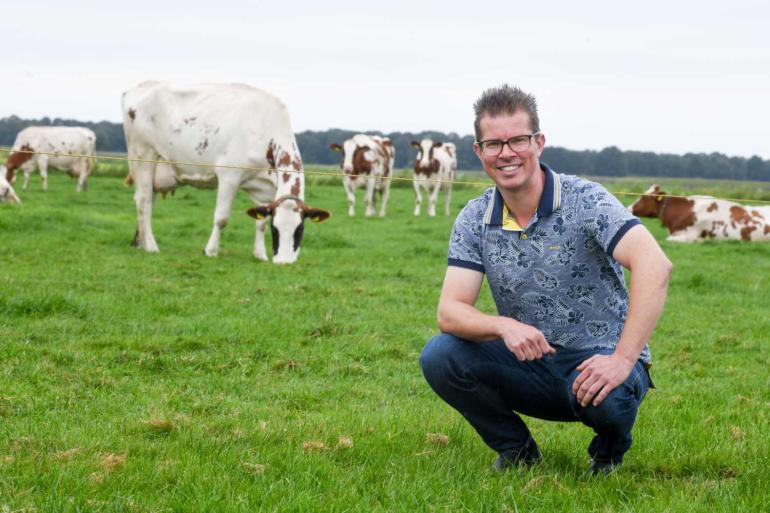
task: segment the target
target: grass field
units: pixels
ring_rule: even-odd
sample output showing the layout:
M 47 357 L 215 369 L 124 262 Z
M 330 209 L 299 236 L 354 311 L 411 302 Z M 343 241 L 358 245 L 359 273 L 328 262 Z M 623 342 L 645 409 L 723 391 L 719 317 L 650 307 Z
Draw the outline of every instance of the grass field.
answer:
M 767 511 L 770 500 L 770 352 L 770 243 L 668 244 L 656 220 L 645 221 L 675 265 L 665 312 L 651 342 L 656 386 L 642 405 L 632 448 L 621 471 L 605 479 L 585 477 L 590 430 L 578 424 L 529 422 L 544 454 L 542 465 L 497 476 L 488 471 L 494 456 L 459 415 L 441 402 L 424 382 L 416 359 L 425 341 L 436 332 L 435 307 L 445 267 L 447 241 L 454 215 L 480 188 L 455 189 L 452 218 L 412 217 L 413 193 L 408 183 L 392 189 L 387 218 L 347 217 L 343 187 L 330 178 L 309 178 L 308 203 L 334 212 L 328 223 L 308 225 L 298 264 L 280 267 L 251 258 L 254 230 L 245 195 L 240 196 L 215 260 L 201 255 L 211 227 L 215 193 L 187 188 L 156 204 L 153 227 L 162 252 L 148 255 L 129 246 L 135 227 L 132 193 L 121 185 L 125 170 L 115 164 L 101 166 L 85 194 L 75 194 L 73 180 L 52 172 L 49 191 L 43 194 L 36 174 L 19 207 L 0 203 L 0 512 L 71 512 L 440 511 L 444 512 L 585 511 Z M 735 183 L 702 187 L 761 200 L 767 185 Z M 648 182 L 607 182 L 612 190 L 645 190 Z M 479 303 L 482 310 L 495 311 L 486 288 Z

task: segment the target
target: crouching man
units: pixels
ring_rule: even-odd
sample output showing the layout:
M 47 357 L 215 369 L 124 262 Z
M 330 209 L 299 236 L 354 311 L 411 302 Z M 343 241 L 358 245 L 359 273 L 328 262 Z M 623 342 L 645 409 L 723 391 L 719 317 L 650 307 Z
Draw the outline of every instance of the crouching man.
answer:
M 601 185 L 573 176 L 556 173 L 539 160 L 545 144 L 534 97 L 517 88 L 506 85 L 485 91 L 475 104 L 475 152 L 494 185 L 466 206 L 456 219 L 449 244 L 448 265 L 438 307 L 438 324 L 442 333 L 428 341 L 419 359 L 425 377 L 438 396 L 462 414 L 490 448 L 499 453 L 492 467 L 500 471 L 515 465 L 532 465 L 541 459 L 540 449 L 520 415 L 555 421 L 579 421 L 596 433 L 588 448 L 591 473 L 607 474 L 619 467 L 632 442 L 631 432 L 641 403 L 651 383 L 648 371 L 652 357 L 646 344 L 663 309 L 672 265 L 646 228 Z M 474 308 L 485 273 L 499 314 L 487 315 Z M 630 290 L 626 291 L 622 266 L 631 271 Z

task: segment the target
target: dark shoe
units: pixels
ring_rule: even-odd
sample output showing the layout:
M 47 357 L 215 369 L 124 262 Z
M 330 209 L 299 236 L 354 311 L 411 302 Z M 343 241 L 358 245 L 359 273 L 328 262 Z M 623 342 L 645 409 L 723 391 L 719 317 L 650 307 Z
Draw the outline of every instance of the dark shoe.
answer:
M 591 475 L 601 475 L 606 476 L 618 470 L 622 465 L 622 460 L 617 462 L 613 462 L 612 460 L 596 459 L 591 459 L 590 465 L 588 470 Z
M 531 466 L 536 464 L 541 461 L 542 457 L 541 453 L 534 439 L 530 438 L 529 442 L 524 446 L 519 448 L 507 450 L 499 453 L 492 465 L 492 470 L 496 472 L 503 472 L 511 467 L 518 466 Z

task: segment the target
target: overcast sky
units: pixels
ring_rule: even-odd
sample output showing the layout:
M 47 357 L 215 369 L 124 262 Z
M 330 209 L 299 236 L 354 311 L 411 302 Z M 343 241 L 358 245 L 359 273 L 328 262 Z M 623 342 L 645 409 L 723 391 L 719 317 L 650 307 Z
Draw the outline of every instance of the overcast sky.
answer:
M 120 94 L 145 79 L 249 83 L 280 96 L 289 107 L 295 131 L 340 128 L 356 130 L 472 132 L 472 103 L 482 90 L 508 81 L 536 95 L 547 144 L 574 149 L 598 149 L 613 145 L 622 149 L 677 153 L 718 151 L 729 155 L 770 157 L 770 7 L 767 2 L 747 0 L 618 2 L 614 1 L 499 2 L 337 1 L 159 1 L 103 2 L 18 1 L 4 3 L 2 83 L 0 90 L 0 116 L 48 117 L 120 121 Z

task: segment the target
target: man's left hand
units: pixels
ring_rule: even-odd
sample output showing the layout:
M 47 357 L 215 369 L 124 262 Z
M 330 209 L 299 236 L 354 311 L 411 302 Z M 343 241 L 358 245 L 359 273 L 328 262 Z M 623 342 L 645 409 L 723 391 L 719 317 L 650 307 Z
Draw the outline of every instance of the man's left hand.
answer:
M 636 362 L 621 357 L 615 354 L 610 355 L 595 355 L 581 363 L 576 369 L 580 371 L 572 386 L 572 390 L 581 406 L 585 407 L 591 403 L 595 406 L 600 405 L 610 392 L 627 379 Z

